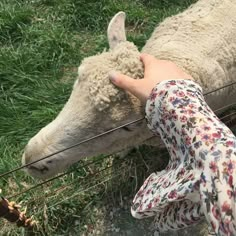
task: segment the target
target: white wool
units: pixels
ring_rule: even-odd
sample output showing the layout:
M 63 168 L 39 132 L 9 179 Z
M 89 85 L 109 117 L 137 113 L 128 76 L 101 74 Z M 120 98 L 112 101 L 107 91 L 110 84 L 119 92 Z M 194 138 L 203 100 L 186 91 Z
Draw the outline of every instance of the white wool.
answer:
M 236 57 L 236 1 L 228 0 L 200 0 L 185 11 L 175 16 L 167 18 L 157 27 L 143 49 L 143 52 L 151 54 L 160 59 L 170 60 L 174 62 L 191 75 L 203 88 L 204 92 L 213 90 L 231 82 L 236 80 L 236 65 L 235 61 Z M 229 91 L 233 96 L 234 91 L 224 90 L 219 93 L 215 93 L 212 98 L 207 98 L 208 103 L 214 108 L 219 108 L 229 101 Z
M 111 70 L 117 71 L 137 79 L 143 78 L 143 66 L 140 60 L 140 54 L 138 50 L 134 44 L 130 42 L 126 41 L 121 43 L 117 45 L 114 50 L 97 55 L 86 59 L 82 62 L 83 72 L 79 77 L 79 81 L 81 82 L 85 81 L 89 89 L 90 97 L 94 103 L 96 108 L 100 111 L 104 110 L 105 108 L 109 108 L 111 102 L 115 103 L 124 99 L 126 95 L 124 91 L 118 89 L 109 81 L 108 74 Z

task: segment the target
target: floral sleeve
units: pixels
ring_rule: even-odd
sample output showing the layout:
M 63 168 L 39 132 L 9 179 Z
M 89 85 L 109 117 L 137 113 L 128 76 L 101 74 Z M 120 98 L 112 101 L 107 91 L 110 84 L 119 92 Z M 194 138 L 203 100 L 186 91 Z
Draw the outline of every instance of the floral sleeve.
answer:
M 236 139 L 230 129 L 223 124 L 205 102 L 201 87 L 191 80 L 170 80 L 159 83 L 153 90 L 147 102 L 146 109 L 147 120 L 149 128 L 156 134 L 160 135 L 170 154 L 170 161 L 166 169 L 160 173 L 155 173 L 151 175 L 152 183 L 149 177 L 136 195 L 132 209 L 133 215 L 137 214 L 142 215 L 145 211 L 149 212 L 154 211 L 156 215 L 156 221 L 157 229 L 160 225 L 157 219 L 162 219 L 161 215 L 170 204 L 179 203 L 179 209 L 181 209 L 181 202 L 185 203 L 190 200 L 201 207 L 201 210 L 214 231 L 218 235 L 236 235 L 236 209 L 235 205 L 236 197 Z M 149 189 L 152 189 L 152 193 L 144 197 Z M 158 196 L 159 199 L 156 205 L 154 203 Z M 175 209 L 175 218 L 179 216 Z M 167 181 L 167 187 L 162 185 Z M 148 204 L 149 208 L 144 204 Z M 170 211 L 170 215 L 174 213 Z

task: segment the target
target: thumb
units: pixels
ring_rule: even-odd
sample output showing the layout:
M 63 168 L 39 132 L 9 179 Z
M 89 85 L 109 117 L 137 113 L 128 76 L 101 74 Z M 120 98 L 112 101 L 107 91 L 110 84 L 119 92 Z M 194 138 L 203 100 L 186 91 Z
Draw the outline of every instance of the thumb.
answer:
M 114 71 L 113 71 L 109 73 L 109 78 L 113 84 L 132 93 L 134 90 L 136 86 L 136 82 L 137 82 L 136 80 L 130 77 Z
M 153 56 L 145 53 L 142 53 L 140 56 L 141 61 L 143 62 L 144 68 L 144 77 L 150 77 L 149 75 L 151 71 L 152 73 L 153 69 L 153 68 L 157 67 L 156 63 L 157 63 L 157 59 Z M 154 66 L 155 64 L 156 66 Z

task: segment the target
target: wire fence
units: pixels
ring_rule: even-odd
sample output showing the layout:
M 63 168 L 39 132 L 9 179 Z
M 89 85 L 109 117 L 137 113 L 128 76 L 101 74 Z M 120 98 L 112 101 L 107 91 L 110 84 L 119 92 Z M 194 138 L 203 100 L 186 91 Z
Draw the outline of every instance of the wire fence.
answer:
M 85 177 L 78 177 L 74 180 L 59 187 L 48 193 L 44 193 L 36 198 L 34 198 L 27 202 L 28 205 L 32 204 L 41 200 L 49 199 L 49 197 L 55 197 L 60 191 L 60 193 L 66 190 L 71 186 L 79 181 L 87 182 L 84 187 L 80 190 L 68 197 L 50 206 L 48 209 L 56 206 L 72 198 L 77 196 L 83 192 L 84 192 L 108 182 L 116 178 L 122 174 L 126 171 L 120 167 L 121 162 L 116 165 L 118 166 L 111 165 L 100 170 Z M 124 124 L 117 127 L 87 139 L 81 141 L 71 146 L 51 154 L 33 162 L 15 168 L 7 172 L 0 174 L 0 178 L 2 178 L 13 173 L 36 163 L 43 160 L 72 148 L 76 147 L 84 143 L 89 142 L 98 138 L 102 136 L 116 131 L 122 128 L 130 125 L 136 123 L 143 121 L 146 117 L 142 117 L 135 120 Z M 6 198 L 11 199 L 23 196 L 24 194 L 42 186 L 57 179 L 61 178 L 68 175 L 79 168 L 74 168 L 64 173 L 63 173 L 34 185 L 19 192 L 11 195 Z M 227 124 L 235 125 L 236 124 L 235 120 L 236 112 L 234 108 L 230 114 L 226 114 L 220 117 L 219 118 Z M 79 167 L 80 170 L 84 168 L 100 162 L 110 157 L 112 155 L 101 156 L 99 159 L 84 164 Z M 228 104 L 214 111 L 216 114 L 236 106 L 236 102 L 234 103 Z M 236 81 L 220 88 L 213 90 L 204 94 L 206 96 L 211 94 L 222 89 L 232 86 L 236 84 Z M 111 172 L 107 171 L 117 167 L 121 171 L 117 174 L 112 176 Z M 38 214 L 42 213 L 42 209 L 36 213 Z M 101 177 L 97 177 L 102 174 L 104 175 Z M 93 184 L 94 180 L 98 183 Z

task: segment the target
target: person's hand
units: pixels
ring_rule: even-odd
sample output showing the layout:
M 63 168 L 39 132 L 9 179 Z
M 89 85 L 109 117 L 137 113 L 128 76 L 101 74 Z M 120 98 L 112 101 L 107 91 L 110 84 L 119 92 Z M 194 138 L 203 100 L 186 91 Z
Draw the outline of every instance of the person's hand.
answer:
M 156 85 L 158 83 L 164 80 L 187 79 L 192 79 L 192 77 L 186 73 L 177 66 L 173 62 L 164 60 L 158 60 L 154 57 L 150 55 L 146 54 L 141 54 L 140 58 L 144 65 L 144 79 L 136 80 L 122 74 L 114 72 L 110 73 L 109 76 L 110 80 L 117 86 L 128 91 L 145 103 L 147 100 L 152 90 Z

